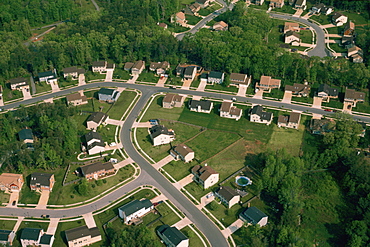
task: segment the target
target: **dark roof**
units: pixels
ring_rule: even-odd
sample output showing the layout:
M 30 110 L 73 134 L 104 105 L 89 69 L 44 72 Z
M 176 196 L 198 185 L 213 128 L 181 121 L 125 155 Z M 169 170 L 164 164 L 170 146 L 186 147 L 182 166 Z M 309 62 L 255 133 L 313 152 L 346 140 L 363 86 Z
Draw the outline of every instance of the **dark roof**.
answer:
M 85 165 L 80 167 L 83 174 L 85 175 L 94 173 L 98 171 L 105 170 L 107 171 L 108 170 L 114 169 L 112 162 L 106 162 L 104 163 L 100 162 L 96 162 L 91 164 Z
M 124 212 L 126 216 L 128 216 L 142 209 L 143 208 L 149 208 L 153 205 L 151 201 L 149 199 L 145 199 L 140 201 L 138 200 L 134 200 L 126 204 L 118 209 Z
M 87 122 L 92 121 L 96 123 L 104 122 L 107 119 L 108 115 L 102 112 L 95 112 L 91 114 L 87 120 Z
M 171 227 L 168 225 L 161 225 L 157 230 L 157 232 L 166 237 L 172 244 L 176 246 L 184 240 L 185 240 L 189 239 L 179 230 L 175 227 Z
M 196 0 L 197 3 L 201 4 L 205 4 L 208 0 Z
M 132 67 L 131 69 L 141 69 L 142 67 L 145 63 L 144 61 L 140 60 L 138 61 L 136 61 Z
M 93 67 L 105 67 L 106 65 L 106 61 L 94 61 L 92 64 Z
M 191 76 L 192 75 L 194 70 L 196 70 L 196 67 L 194 66 L 190 66 L 186 67 L 184 72 L 184 76 Z
M 206 110 L 210 110 L 212 106 L 212 102 L 207 100 L 190 100 L 189 107 L 192 108 L 198 108 L 199 105 L 202 108 L 200 109 Z
M 338 12 L 335 12 L 332 18 L 335 20 L 342 16 L 344 16 L 344 15 Z
M 22 140 L 31 140 L 29 139 L 33 140 L 33 134 L 31 129 L 21 129 L 23 130 L 19 131 L 18 136 L 19 134 L 19 139 Z
M 70 94 L 66 96 L 66 98 L 68 102 L 69 103 L 73 101 L 78 100 L 87 101 L 87 97 L 84 95 L 79 94 L 81 93 L 73 93 L 75 94 Z
M 154 138 L 162 134 L 169 135 L 173 135 L 174 133 L 173 131 L 169 131 L 165 126 L 161 125 L 156 125 L 151 128 L 150 127 L 150 131 L 152 138 Z
M 237 191 L 228 186 L 222 186 L 221 188 L 220 186 L 216 192 L 222 197 L 226 200 L 229 201 L 234 198 L 234 197 L 240 195 L 236 192 Z
M 293 35 L 294 36 L 298 38 L 300 38 L 300 35 L 298 33 L 291 30 L 289 31 L 287 31 L 285 35 L 286 37 L 289 36 Z
M 105 88 L 101 88 L 98 93 L 98 94 L 102 94 L 112 96 L 114 94 L 115 90 L 113 89 Z
M 298 83 L 294 83 L 292 87 L 292 85 L 287 85 L 285 86 L 285 90 L 286 90 L 294 92 L 302 92 L 308 94 L 310 90 L 310 86 L 308 85 Z
M 88 132 L 90 133 L 85 134 L 85 138 L 86 142 L 89 142 L 90 140 L 97 139 L 101 141 L 103 141 L 103 140 L 100 134 L 96 132 L 92 131 Z
M 9 82 L 11 84 L 17 84 L 23 82 L 24 82 L 28 83 L 28 79 L 23 77 L 19 77 L 19 78 L 10 79 Z
M 174 149 L 175 152 L 183 156 L 184 157 L 188 154 L 194 152 L 193 150 L 184 144 L 178 144 Z
M 232 102 L 224 101 L 223 101 L 221 105 L 220 111 L 225 112 L 229 112 L 231 108 L 233 103 Z
M 44 72 L 38 73 L 38 78 L 47 77 L 53 76 L 51 77 L 56 78 L 56 76 L 55 71 L 48 71 Z
M 46 245 L 51 243 L 51 238 L 52 240 L 53 235 L 47 234 L 43 234 L 45 235 L 41 236 L 40 240 L 40 244 L 44 244 Z
M 178 65 L 176 68 L 176 73 L 182 75 L 184 73 L 185 67 Z
M 13 231 L 9 230 L 0 230 L 0 241 L 8 241 L 9 239 L 8 240 L 10 233 Z
M 50 180 L 53 175 L 54 174 L 38 173 L 33 173 L 31 176 L 30 185 L 34 185 L 39 184 L 42 186 L 49 186 L 50 184 Z
M 282 123 L 287 124 L 289 121 L 289 117 L 284 115 L 280 115 L 278 118 L 278 123 Z
M 263 218 L 268 216 L 257 208 L 255 207 L 251 207 L 242 212 L 242 217 L 248 219 L 249 222 L 253 224 L 256 224 Z
M 318 9 L 321 9 L 326 6 L 322 3 L 320 3 L 314 6 L 315 7 Z
M 63 69 L 63 73 L 71 73 L 78 72 L 78 68 L 75 66 L 71 67 L 68 67 Z
M 338 89 L 334 88 L 331 88 L 329 85 L 325 84 L 320 84 L 318 90 L 318 92 L 324 92 L 328 94 L 330 96 L 334 97 L 338 96 L 339 92 L 338 93 Z
M 300 116 L 301 114 L 297 112 L 291 112 L 289 118 L 289 122 L 294 123 L 298 123 L 300 119 Z
M 76 228 L 70 229 L 65 231 L 65 236 L 66 234 L 67 241 L 70 241 L 78 239 L 90 235 L 92 238 L 100 235 L 100 231 L 99 231 L 98 227 L 94 227 L 89 229 L 87 226 L 81 226 Z
M 222 79 L 223 73 L 221 72 L 211 71 L 208 76 L 208 78 L 213 78 Z
M 90 150 L 96 146 L 105 147 L 105 146 L 104 142 L 100 141 L 96 142 L 94 142 L 87 146 L 87 150 Z
M 192 168 L 192 173 L 198 175 L 199 178 L 203 181 L 207 180 L 212 174 L 219 174 L 216 171 L 209 166 L 204 166 L 202 167 L 201 165 L 197 165 Z
M 345 95 L 345 99 L 351 99 L 360 100 L 364 100 L 365 98 L 365 93 L 361 92 L 358 92 L 353 89 L 346 89 Z
M 124 66 L 125 71 L 126 70 L 129 70 L 133 67 L 134 63 L 130 62 L 126 62 Z
M 261 105 L 257 105 L 253 107 L 251 111 L 251 114 L 256 114 L 263 120 L 269 120 L 267 121 L 271 120 L 272 116 L 272 113 L 268 112 L 264 112 L 263 109 L 263 107 Z
M 42 230 L 43 229 L 29 228 L 24 228 L 22 231 L 20 239 L 33 240 L 38 240 L 41 232 Z
M 302 5 L 304 0 L 297 0 L 295 4 L 296 5 Z

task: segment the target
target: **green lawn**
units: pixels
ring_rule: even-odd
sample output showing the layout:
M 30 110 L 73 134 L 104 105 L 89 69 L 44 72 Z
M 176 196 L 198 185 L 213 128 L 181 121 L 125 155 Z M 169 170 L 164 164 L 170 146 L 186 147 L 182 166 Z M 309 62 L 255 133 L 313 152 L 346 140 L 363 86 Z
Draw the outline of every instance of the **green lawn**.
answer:
M 170 32 L 179 33 L 184 32 L 190 30 L 189 28 L 183 27 L 175 23 L 171 23 L 168 21 L 164 21 L 164 23 L 166 23 L 168 27 L 168 29 Z
M 249 5 L 250 8 L 256 9 L 260 9 L 267 10 L 269 8 L 268 3 L 269 2 L 264 2 L 264 4 L 260 5 L 256 5 L 252 4 L 254 5 Z
M 23 95 L 21 91 L 16 90 L 14 91 L 10 89 L 9 88 L 4 86 L 3 88 L 3 92 L 4 102 L 17 99 L 23 98 Z
M 331 108 L 343 109 L 343 104 L 340 100 L 339 102 L 339 99 L 329 99 L 331 100 L 327 103 L 328 102 L 324 102 L 323 101 L 322 106 L 333 107 Z
M 119 68 L 115 68 L 113 76 L 113 79 L 117 79 L 128 80 L 130 77 L 130 73 L 127 71 Z
M 215 90 L 231 92 L 237 93 L 238 90 L 239 89 L 233 86 L 229 86 L 229 87 L 222 83 L 222 84 L 207 85 L 206 87 L 206 91 L 208 89 Z
M 331 34 L 337 34 L 341 35 L 344 29 L 344 27 L 342 26 L 338 26 L 340 27 L 335 27 L 327 28 L 328 33 Z
M 97 128 L 97 132 L 101 135 L 105 143 L 106 141 L 108 144 L 115 141 L 114 135 L 115 135 L 116 126 L 114 125 L 108 125 L 104 126 L 102 125 Z
M 206 16 L 217 10 L 221 8 L 220 5 L 219 5 L 215 3 L 210 6 L 206 8 L 202 9 L 201 8 L 198 12 L 198 14 L 202 16 Z
M 147 72 L 145 72 L 143 71 L 140 75 L 137 80 L 139 82 L 146 82 L 157 83 L 159 78 L 160 77 L 155 76 L 155 73 L 151 71 Z
M 85 225 L 85 221 L 82 219 L 83 220 L 72 221 L 59 223 L 57 229 L 57 230 L 54 236 L 55 236 L 55 240 L 53 246 L 59 246 L 57 247 L 67 246 L 67 242 L 65 234 L 65 231 L 71 229 L 81 226 Z M 100 241 L 98 246 L 100 246 L 101 242 Z M 100 234 L 104 235 L 103 233 Z
M 209 204 L 206 207 L 219 221 L 223 223 L 223 225 L 227 227 L 237 220 L 239 215 L 244 209 L 238 204 L 235 205 L 229 209 L 227 209 L 224 205 L 220 204 L 219 204 L 215 201 L 214 201 Z
M 52 90 L 50 85 L 48 84 L 45 83 L 47 82 L 35 82 L 36 88 L 36 93 L 39 94 L 37 93 L 41 93 L 45 92 L 50 91 Z M 30 89 L 31 91 L 33 90 L 31 89 Z
M 108 114 L 111 119 L 114 119 L 119 120 L 128 108 L 134 99 L 137 94 L 135 91 L 132 91 L 126 90 L 122 92 L 118 100 L 113 105 L 109 110 L 107 114 Z
M 268 44 L 274 44 L 279 45 L 284 43 L 284 39 L 282 31 L 284 28 L 285 21 L 279 20 L 275 20 L 277 24 L 271 29 L 267 36 L 267 40 L 266 40 Z
M 2 203 L 8 203 L 10 198 L 10 195 L 6 193 L 3 192 L 5 191 L 0 191 L 0 205 L 2 205 Z
M 172 176 L 175 180 L 179 181 L 180 180 L 191 173 L 191 168 L 198 164 L 196 161 L 186 163 L 180 160 L 181 161 L 172 161 L 161 168 L 163 169 Z
M 312 42 L 312 32 L 309 30 L 301 30 L 299 33 L 301 40 L 302 43 L 307 43 L 311 44 Z
M 333 15 L 327 15 L 329 16 L 321 14 L 319 15 L 313 15 L 309 18 L 318 22 L 322 25 L 329 24 L 331 24 L 332 16 Z
M 192 182 L 190 183 L 184 187 L 191 195 L 199 201 L 200 201 L 201 197 L 205 196 L 207 194 L 212 191 L 213 188 L 216 188 L 216 186 L 206 189 L 205 190 L 202 186 L 195 182 Z M 187 195 L 186 193 L 185 195 Z
M 296 12 L 292 7 L 293 6 L 290 6 L 286 4 L 287 5 L 285 5 L 281 8 L 276 8 L 272 11 L 276 12 L 280 12 L 284 13 L 293 14 Z
M 0 223 L 0 229 L 3 230 L 12 230 L 14 227 L 17 221 L 15 220 L 1 220 Z
M 192 15 L 186 15 L 187 24 L 191 25 L 195 25 L 196 24 L 201 20 L 203 19 L 200 17 L 199 17 Z
M 284 95 L 284 91 L 283 91 L 280 89 L 272 89 L 270 93 L 264 93 L 264 97 L 270 97 L 278 99 L 282 99 Z
M 41 194 L 31 190 L 29 186 L 29 182 L 25 183 L 21 190 L 19 199 L 18 203 L 23 204 L 37 204 Z M 29 177 L 27 177 L 27 181 L 29 180 Z
M 185 227 L 181 229 L 181 231 L 183 234 L 189 238 L 189 246 L 203 246 L 203 244 L 201 240 L 192 229 L 188 226 Z
M 85 74 L 85 81 L 88 82 L 92 80 L 103 79 L 107 78 L 106 77 L 106 74 L 94 73 L 91 71 L 87 71 Z
M 65 77 L 60 77 L 59 81 L 58 79 L 58 84 L 59 88 L 62 88 L 74 85 L 77 85 L 78 84 L 78 80 L 66 79 L 63 78 Z
M 180 115 L 184 108 L 184 107 L 168 109 L 162 107 L 162 103 L 164 96 L 157 96 L 149 107 L 141 121 L 141 122 L 145 122 L 149 120 L 150 119 L 161 119 L 174 120 L 178 120 Z

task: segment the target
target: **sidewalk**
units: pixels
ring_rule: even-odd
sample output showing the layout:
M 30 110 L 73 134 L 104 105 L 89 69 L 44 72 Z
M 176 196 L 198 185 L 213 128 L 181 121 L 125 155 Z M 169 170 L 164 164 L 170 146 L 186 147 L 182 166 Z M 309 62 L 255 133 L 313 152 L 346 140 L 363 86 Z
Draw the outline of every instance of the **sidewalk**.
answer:
M 16 233 L 18 231 L 19 227 L 24 219 L 26 217 L 18 217 L 18 219 L 14 227 L 13 226 L 13 231 Z

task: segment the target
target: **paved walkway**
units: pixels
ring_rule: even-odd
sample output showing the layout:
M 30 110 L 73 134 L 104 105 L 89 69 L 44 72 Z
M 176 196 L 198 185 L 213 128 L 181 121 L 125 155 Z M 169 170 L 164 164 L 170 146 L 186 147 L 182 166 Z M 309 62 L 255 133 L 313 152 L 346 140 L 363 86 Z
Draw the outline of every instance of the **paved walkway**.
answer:
M 111 82 L 113 78 L 114 69 L 108 69 L 106 73 L 105 83 L 106 82 Z
M 18 217 L 17 221 L 13 228 L 13 231 L 16 233 L 18 231 L 19 227 L 24 219 L 26 217 Z
M 315 96 L 313 100 L 313 104 L 312 107 L 315 108 L 321 109 L 322 99 L 323 98 L 317 97 Z
M 164 158 L 155 164 L 154 163 L 153 167 L 158 170 L 160 168 L 172 161 L 174 160 L 174 157 L 172 155 L 168 155 L 168 156 Z
M 135 161 L 130 158 L 129 158 L 127 159 L 126 159 L 113 165 L 116 170 L 117 170 L 129 164 L 135 163 L 133 162 Z
M 24 100 L 31 99 L 32 98 L 30 90 L 25 88 L 22 88 L 23 98 Z
M 335 34 L 325 34 L 325 37 L 339 38 L 343 37 L 341 36 L 343 35 Z
M 194 176 L 193 174 L 189 174 L 189 175 L 185 177 L 179 181 L 173 184 L 173 185 L 179 190 L 192 182 L 193 182 L 193 178 Z
M 52 89 L 53 94 L 55 92 L 61 91 L 60 90 L 60 89 L 57 82 L 51 82 L 50 85 Z
M 58 225 L 60 219 L 58 218 L 51 218 L 50 221 L 49 225 L 46 232 L 48 234 L 54 235 L 57 229 Z
M 172 225 L 172 227 L 175 227 L 180 230 L 190 224 L 192 224 L 192 221 L 188 218 L 186 217 L 184 218 Z
M 246 85 L 239 85 L 237 96 L 240 96 L 245 97 L 248 86 Z
M 201 198 L 200 203 L 201 204 L 197 205 L 195 206 L 200 210 L 206 206 L 208 204 L 212 202 L 215 198 L 213 193 L 211 192 Z
M 202 98 L 202 96 L 195 96 L 195 95 L 191 98 L 194 100 L 201 100 Z
M 257 91 L 253 97 L 254 98 L 258 99 L 262 99 L 263 97 L 263 90 L 258 90 L 260 91 Z
M 144 128 L 149 128 L 153 126 L 150 122 L 134 122 L 133 126 L 131 127 Z
M 244 222 L 241 220 L 239 219 L 237 220 L 228 227 L 225 229 L 221 231 L 223 235 L 224 235 L 226 239 L 227 238 L 236 231 L 244 225 Z
M 85 221 L 87 227 L 90 228 L 96 227 L 96 225 L 92 212 L 82 215 Z
M 47 203 L 49 199 L 50 191 L 42 191 L 40 196 L 39 201 L 36 207 L 38 209 L 46 209 Z
M 84 74 L 80 74 L 78 80 L 78 86 L 81 86 L 86 84 L 85 79 L 85 75 Z
M 140 76 L 138 75 L 133 75 L 132 78 L 127 81 L 127 83 L 131 83 L 134 84 L 138 78 Z
M 19 196 L 19 192 L 12 192 L 11 194 L 10 192 L 10 197 L 8 205 L 6 207 L 17 207 Z M 16 201 L 15 205 L 13 206 L 13 201 Z
M 292 96 L 292 92 L 290 91 L 285 91 L 284 94 L 282 101 L 284 103 L 291 103 Z
M 164 78 L 159 78 L 158 82 L 157 82 L 156 86 L 163 87 L 164 87 L 165 84 L 167 80 L 167 77 L 162 77 Z
M 300 18 L 304 19 L 308 19 L 310 17 L 309 12 L 307 13 L 303 16 Z
M 323 29 L 325 28 L 326 29 L 327 28 L 331 28 L 336 26 L 332 24 L 328 24 L 324 25 L 318 26 Z
M 118 126 L 122 126 L 124 123 L 124 121 L 111 119 L 108 119 L 107 122 L 107 124 L 110 124 Z
M 207 85 L 207 82 L 203 82 L 205 81 L 201 82 L 196 90 L 197 91 L 204 91 Z
M 300 43 L 300 46 L 303 47 L 315 47 L 315 45 L 314 44 L 306 43 Z
M 117 91 L 121 93 L 127 88 L 122 87 L 118 87 L 117 90 Z
M 190 87 L 193 80 L 189 79 L 185 79 L 183 80 L 183 84 L 181 88 L 182 89 L 189 90 Z
M 106 143 L 105 150 L 106 151 L 118 149 L 121 149 L 123 147 L 122 143 L 115 143 L 117 144 L 113 146 L 109 146 L 106 142 L 105 145 Z
M 341 43 L 341 40 L 332 40 L 328 39 L 330 40 L 326 39 L 325 38 L 325 43 L 339 43 L 337 44 Z

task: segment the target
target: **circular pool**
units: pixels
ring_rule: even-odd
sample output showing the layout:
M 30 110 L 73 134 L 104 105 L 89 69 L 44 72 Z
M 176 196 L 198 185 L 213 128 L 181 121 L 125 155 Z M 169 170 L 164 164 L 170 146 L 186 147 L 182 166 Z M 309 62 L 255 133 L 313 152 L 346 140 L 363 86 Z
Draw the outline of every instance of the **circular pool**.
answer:
M 235 182 L 240 186 L 244 186 L 242 187 L 249 185 L 253 184 L 252 183 L 252 180 L 250 178 L 243 176 L 237 176 Z

